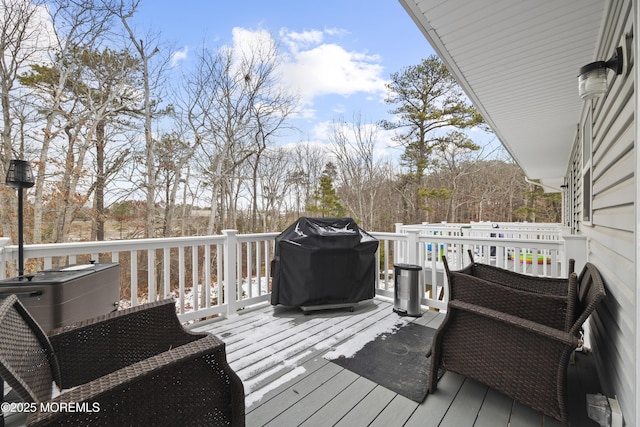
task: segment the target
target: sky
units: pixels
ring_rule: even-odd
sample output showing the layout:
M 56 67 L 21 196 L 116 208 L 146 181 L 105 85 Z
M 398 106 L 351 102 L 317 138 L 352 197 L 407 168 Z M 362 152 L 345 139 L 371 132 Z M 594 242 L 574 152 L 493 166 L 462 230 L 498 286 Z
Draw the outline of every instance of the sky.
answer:
M 151 30 L 160 33 L 162 39 L 175 47 L 173 59 L 175 67 L 187 67 L 204 42 L 211 48 L 240 43 L 242 38 L 261 36 L 273 38 L 280 46 L 284 58 L 282 70 L 285 82 L 299 89 L 302 102 L 301 111 L 292 124 L 301 130 L 299 134 L 289 136 L 300 141 L 327 143 L 329 126 L 337 119 L 352 123 L 354 115 L 360 115 L 364 122 L 374 123 L 388 116 L 389 105 L 384 103 L 385 85 L 391 73 L 400 71 L 405 67 L 418 64 L 434 52 L 425 38 L 397 0 L 242 0 L 141 0 L 134 24 L 139 31 Z M 379 144 L 380 150 L 391 150 L 390 134 L 384 134 Z

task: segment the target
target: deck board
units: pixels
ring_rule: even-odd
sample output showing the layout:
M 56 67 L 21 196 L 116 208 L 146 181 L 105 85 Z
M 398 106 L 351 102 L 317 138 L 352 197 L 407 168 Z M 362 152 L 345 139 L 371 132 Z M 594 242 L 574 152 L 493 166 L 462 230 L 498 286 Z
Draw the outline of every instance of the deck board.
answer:
M 475 422 L 482 405 L 488 389 L 488 387 L 476 381 L 465 379 L 454 400 L 449 410 L 441 422 L 445 425 L 472 426 Z
M 376 419 L 376 418 L 394 397 L 397 394 L 383 387 L 377 386 L 353 408 L 345 414 L 341 420 L 335 426 L 346 427 L 364 425 L 368 425 Z
M 268 394 L 261 402 L 253 407 L 247 408 L 247 425 L 265 425 L 270 422 L 295 405 L 329 379 L 333 378 L 335 375 L 343 369 L 334 364 L 328 363 L 323 363 L 318 368 L 299 378 L 295 381 L 273 390 L 270 397 Z
M 315 388 L 309 393 L 300 398 L 295 405 L 290 406 L 275 418 L 265 425 L 270 427 L 293 426 L 299 426 L 332 400 L 335 395 L 345 389 L 357 379 L 357 375 L 349 371 L 343 369 L 339 369 L 329 378 L 329 372 L 321 384 Z M 331 367 L 331 372 L 336 365 L 329 363 L 326 368 Z M 330 370 L 324 368 L 320 371 Z
M 446 372 L 438 382 L 438 388 L 436 392 L 427 396 L 424 402 L 416 408 L 416 410 L 404 425 L 407 427 L 435 427 L 440 425 L 441 421 L 447 413 L 463 383 L 465 378 L 455 373 L 450 372 Z
M 322 427 L 329 425 L 337 425 L 342 419 L 348 413 L 376 387 L 375 383 L 363 377 L 359 377 L 347 387 L 338 393 L 336 393 L 334 398 L 300 425 L 307 427 L 315 426 Z
M 384 427 L 393 426 L 399 420 L 407 420 L 415 410 L 417 406 L 416 403 L 405 397 L 397 394 L 392 401 L 386 406 L 369 426 L 370 427 Z
M 297 308 L 263 306 L 231 317 L 196 325 L 191 329 L 213 333 L 225 341 L 228 361 L 245 385 L 247 426 L 368 426 L 506 426 L 559 426 L 557 422 L 475 381 L 447 371 L 438 383 L 438 389 L 421 404 L 412 401 L 330 362 L 324 357 L 331 352 L 354 351 L 381 333 L 410 321 L 435 328 L 443 321 L 444 315 L 436 311 L 425 311 L 420 318 L 402 318 L 392 311 L 392 301 L 377 298 L 370 303 L 358 307 L 352 312 L 346 309 L 324 310 L 306 313 Z M 591 358 L 579 353 L 578 363 L 570 368 L 568 374 L 570 403 L 568 407 L 572 425 L 598 426 L 587 418 L 583 396 L 575 398 L 586 386 L 590 393 L 599 388 L 597 376 L 594 378 Z
M 481 409 L 474 425 L 476 427 L 505 427 L 509 425 L 511 409 L 513 405 L 513 400 L 500 393 L 493 389 L 489 388 L 486 395 Z

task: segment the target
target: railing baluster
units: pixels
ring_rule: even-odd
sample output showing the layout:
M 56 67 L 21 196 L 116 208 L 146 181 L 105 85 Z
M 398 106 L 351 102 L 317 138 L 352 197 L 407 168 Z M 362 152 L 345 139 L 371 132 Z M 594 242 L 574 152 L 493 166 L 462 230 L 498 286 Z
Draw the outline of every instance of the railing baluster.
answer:
M 148 273 L 147 271 L 148 294 L 148 301 L 152 302 L 156 300 L 156 293 L 155 270 L 155 249 L 149 249 L 147 252 L 147 265 Z
M 272 257 L 270 251 L 271 246 L 268 241 L 264 241 L 265 265 L 265 293 L 268 294 L 270 293 L 270 288 L 271 268 L 271 261 Z
M 246 242 L 245 252 L 246 254 L 246 281 L 248 299 L 253 297 L 252 270 L 253 268 L 252 246 L 252 242 Z M 240 283 L 244 283 L 244 279 L 240 276 Z M 240 262 L 241 266 L 243 264 L 242 259 Z
M 198 246 L 194 245 L 191 246 L 192 270 L 192 286 L 193 310 L 197 311 L 199 308 L 199 299 L 201 290 L 200 287 L 198 269 Z
M 131 288 L 130 286 L 131 304 L 133 306 L 138 306 L 138 288 L 137 265 L 137 250 L 132 250 L 130 258 Z
M 164 262 L 163 269 L 163 285 L 164 293 L 163 298 L 165 298 L 169 295 L 171 290 L 170 287 L 170 281 L 171 269 L 170 271 L 171 264 L 171 260 L 170 256 L 171 252 L 171 248 L 167 247 L 163 249 L 163 264 Z
M 211 245 L 205 245 L 204 250 L 204 273 L 203 271 L 204 279 L 204 299 L 203 303 L 205 308 L 211 307 Z
M 179 311 L 181 314 L 185 312 L 185 266 L 184 268 L 185 261 L 184 246 L 178 246 L 178 256 L 179 290 Z
M 256 250 L 256 259 L 255 266 L 256 274 L 257 292 L 257 296 L 262 296 L 262 284 L 261 269 L 262 263 L 261 265 L 262 257 L 261 248 L 261 244 L 260 240 L 255 242 Z
M 227 297 L 224 296 L 226 289 L 224 285 L 224 270 L 223 263 L 225 258 L 223 254 L 224 249 L 224 245 L 218 243 L 216 246 L 216 275 L 217 279 L 216 283 L 218 299 L 218 305 L 221 306 L 228 303 Z

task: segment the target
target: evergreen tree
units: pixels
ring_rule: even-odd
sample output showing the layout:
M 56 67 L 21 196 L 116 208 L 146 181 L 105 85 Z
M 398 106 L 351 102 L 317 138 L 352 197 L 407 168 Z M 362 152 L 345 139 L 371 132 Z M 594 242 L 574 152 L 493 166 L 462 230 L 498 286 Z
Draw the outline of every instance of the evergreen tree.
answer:
M 311 212 L 316 213 L 323 217 L 344 217 L 346 214 L 346 209 L 340 202 L 333 184 L 333 177 L 336 171 L 335 166 L 331 163 L 327 163 L 319 182 L 319 187 L 316 189 L 312 198 L 315 204 L 308 206 L 307 210 Z
M 480 125 L 484 122 L 478 111 L 468 102 L 461 89 L 442 61 L 433 54 L 418 65 L 407 67 L 400 72 L 392 73 L 387 87 L 388 95 L 385 102 L 394 106 L 389 112 L 395 116 L 395 120 L 383 120 L 380 125 L 385 129 L 397 131 L 393 139 L 402 145 L 405 150 L 401 157 L 404 166 L 408 168 L 406 183 L 410 184 L 415 199 L 410 217 L 404 219 L 414 222 L 422 221 L 423 207 L 420 192 L 424 187 L 426 172 L 431 165 L 433 152 L 437 149 L 446 150 L 449 145 L 473 150 L 478 148 L 461 130 Z M 410 209 L 407 203 L 404 208 Z

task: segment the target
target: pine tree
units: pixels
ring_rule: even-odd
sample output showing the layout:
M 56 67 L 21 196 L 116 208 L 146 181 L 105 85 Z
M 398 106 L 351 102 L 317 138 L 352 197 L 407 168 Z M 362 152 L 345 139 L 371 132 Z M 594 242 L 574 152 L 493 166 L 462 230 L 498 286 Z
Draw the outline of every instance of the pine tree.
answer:
M 346 209 L 340 202 L 333 184 L 332 170 L 335 176 L 335 166 L 328 162 L 320 178 L 319 187 L 316 189 L 312 198 L 315 203 L 307 207 L 308 211 L 319 214 L 323 217 L 344 217 L 346 214 Z

